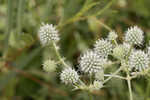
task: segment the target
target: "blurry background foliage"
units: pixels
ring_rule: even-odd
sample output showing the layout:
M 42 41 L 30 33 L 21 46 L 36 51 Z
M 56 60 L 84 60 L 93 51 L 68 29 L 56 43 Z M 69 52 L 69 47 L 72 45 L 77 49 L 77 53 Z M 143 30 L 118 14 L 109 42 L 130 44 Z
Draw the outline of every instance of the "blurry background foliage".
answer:
M 92 47 L 95 40 L 101 37 L 105 37 L 111 29 L 116 30 L 119 36 L 118 41 L 122 42 L 123 33 L 128 27 L 133 25 L 137 25 L 143 29 L 145 33 L 145 44 L 148 44 L 150 37 L 150 0 L 0 0 L 0 100 L 88 100 L 89 98 L 87 93 L 80 91 L 72 92 L 72 88 L 64 85 L 60 81 L 58 77 L 60 73 L 47 73 L 43 71 L 42 66 L 43 59 L 49 58 L 56 59 L 51 48 L 42 48 L 38 40 L 37 36 L 37 32 L 42 22 L 51 24 L 58 25 L 58 29 L 60 34 L 61 41 L 59 43 L 61 49 L 61 54 L 66 57 L 66 60 L 71 61 L 70 65 L 77 67 L 77 62 L 79 55 L 87 49 Z M 106 87 L 94 93 L 94 100 L 128 100 L 128 94 L 127 83 L 124 81 L 113 79 L 104 86 Z M 150 77 L 137 79 L 132 81 L 133 89 L 133 93 L 135 100 L 150 100 Z M 116 66 L 115 66 L 108 70 L 115 70 Z M 145 46 L 140 48 L 145 48 Z

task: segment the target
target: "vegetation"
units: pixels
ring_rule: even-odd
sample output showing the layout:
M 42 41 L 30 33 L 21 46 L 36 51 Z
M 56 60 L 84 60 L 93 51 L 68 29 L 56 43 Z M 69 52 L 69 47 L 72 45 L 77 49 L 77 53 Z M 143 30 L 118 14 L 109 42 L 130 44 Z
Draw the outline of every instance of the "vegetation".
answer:
M 76 70 L 78 70 L 78 59 L 81 54 L 89 49 L 92 49 L 95 42 L 98 39 L 107 37 L 110 31 L 115 30 L 118 36 L 117 40 L 119 44 L 123 42 L 125 33 L 128 27 L 137 25 L 139 27 L 144 31 L 144 40 L 143 45 L 135 46 L 135 49 L 139 49 L 146 50 L 146 48 L 149 44 L 150 36 L 150 29 L 149 31 L 150 23 L 150 5 L 149 7 L 150 1 L 148 0 L 1 0 L 0 3 L 0 71 L 0 100 L 13 100 L 11 99 L 20 100 L 89 100 L 89 93 L 85 91 L 77 90 L 73 90 L 72 86 L 69 86 L 62 83 L 59 76 L 62 69 L 61 65 L 58 58 L 56 56 L 54 49 L 49 46 L 44 48 L 39 41 L 38 32 L 42 23 L 51 24 L 56 25 L 59 35 L 60 39 L 58 43 L 60 48 L 59 50 L 62 57 L 65 57 L 65 61 Z M 92 95 L 94 100 L 130 100 L 131 96 L 129 95 L 128 84 L 125 80 L 121 80 L 117 78 L 113 78 L 107 82 L 104 87 L 97 91 L 93 91 L 90 95 Z M 145 77 L 141 76 L 136 78 L 131 81 L 132 89 L 133 100 L 150 100 L 150 78 L 148 73 Z M 57 70 L 53 72 L 48 73 L 43 70 L 43 62 L 47 59 L 52 59 L 59 62 L 50 62 L 52 63 L 58 63 Z M 118 66 L 114 64 L 112 67 L 107 69 L 105 73 L 113 72 L 117 70 Z M 116 58 L 110 57 L 111 60 L 115 61 Z M 51 66 L 56 67 L 52 64 Z M 125 73 L 120 73 L 123 75 Z

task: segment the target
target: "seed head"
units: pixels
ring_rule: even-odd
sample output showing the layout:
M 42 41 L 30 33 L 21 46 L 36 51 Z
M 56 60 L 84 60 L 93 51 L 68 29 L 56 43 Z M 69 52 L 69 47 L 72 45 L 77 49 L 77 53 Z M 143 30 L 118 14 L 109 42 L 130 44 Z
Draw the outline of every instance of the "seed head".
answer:
M 38 33 L 39 38 L 41 43 L 43 46 L 48 45 L 53 41 L 54 42 L 55 42 L 59 41 L 59 37 L 58 32 L 55 27 L 51 24 L 42 24 L 42 25 L 39 30 Z
M 144 70 L 149 67 L 149 62 L 148 55 L 142 51 L 140 50 L 132 52 L 129 58 L 129 68 L 131 69 L 135 68 L 136 70 L 140 71 Z
M 66 84 L 72 84 L 72 85 L 78 82 L 79 80 L 79 76 L 77 72 L 73 69 L 69 67 L 67 68 L 66 68 L 61 72 L 60 77 L 61 81 Z
M 103 57 L 107 57 L 112 51 L 113 46 L 112 45 L 109 41 L 102 39 L 101 40 L 97 40 L 95 46 L 94 44 L 95 49 L 94 47 L 95 52 L 96 52 Z
M 103 58 L 99 56 L 96 52 L 92 51 L 88 51 L 84 53 L 80 58 L 79 63 L 81 71 L 84 71 L 82 72 L 87 73 L 91 75 L 92 74 L 96 74 L 94 73 L 101 71 L 99 70 L 103 70 L 104 63 L 105 65 L 106 63 L 106 59 Z
M 144 38 L 143 34 L 145 34 L 143 32 L 139 27 L 135 26 L 133 27 L 128 28 L 128 29 L 125 34 L 125 41 L 131 44 L 140 45 L 142 44 Z

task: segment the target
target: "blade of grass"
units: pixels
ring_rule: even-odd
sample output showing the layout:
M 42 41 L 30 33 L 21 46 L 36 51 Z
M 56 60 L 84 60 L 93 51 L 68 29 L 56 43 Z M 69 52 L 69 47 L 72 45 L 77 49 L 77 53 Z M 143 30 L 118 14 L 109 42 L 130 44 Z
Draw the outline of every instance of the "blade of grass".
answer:
M 5 34 L 7 35 L 5 35 L 4 48 L 3 52 L 7 52 L 6 51 L 8 48 L 8 38 L 11 33 L 12 27 L 12 21 L 13 17 L 12 19 L 13 14 L 12 16 L 13 12 L 13 0 L 7 0 L 8 4 L 7 2 L 8 6 L 7 4 L 7 27 L 6 25 L 7 29 Z
M 18 8 L 17 17 L 17 33 L 20 34 L 22 29 L 22 25 L 23 15 L 25 3 L 25 0 L 19 0 Z
M 38 48 L 32 51 L 29 55 L 25 56 L 25 58 L 21 59 L 23 60 L 18 63 L 20 64 L 14 64 L 12 65 L 18 68 L 18 69 L 22 69 L 28 65 L 32 60 L 34 58 L 40 53 L 41 49 L 41 47 Z M 9 74 L 1 78 L 0 79 L 0 91 L 2 91 L 8 83 L 9 82 L 13 79 L 11 78 L 13 78 L 18 74 L 14 71 L 11 71 Z

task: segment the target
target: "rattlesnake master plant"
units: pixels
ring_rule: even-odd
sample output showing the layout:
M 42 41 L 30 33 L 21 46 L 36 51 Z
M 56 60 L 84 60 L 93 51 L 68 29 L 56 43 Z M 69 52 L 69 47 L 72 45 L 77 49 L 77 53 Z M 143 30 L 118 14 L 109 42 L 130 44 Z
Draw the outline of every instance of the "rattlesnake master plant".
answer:
M 95 44 L 93 46 L 94 48 L 82 53 L 79 60 L 79 65 L 78 70 L 84 73 L 79 73 L 74 69 L 68 66 L 70 66 L 64 60 L 59 53 L 58 49 L 56 48 L 60 47 L 57 44 L 59 37 L 58 33 L 56 29 L 53 25 L 45 24 L 44 23 L 39 30 L 39 36 L 41 44 L 48 46 L 50 42 L 51 43 L 53 44 L 53 47 L 58 58 L 63 68 L 61 69 L 63 69 L 60 74 L 60 79 L 63 83 L 72 85 L 74 88 L 74 90 L 78 89 L 87 91 L 92 92 L 96 90 L 99 90 L 104 87 L 105 84 L 112 78 L 117 78 L 122 79 L 127 81 L 129 89 L 130 99 L 131 100 L 133 100 L 131 85 L 131 80 L 139 75 L 143 74 L 143 72 L 145 76 L 150 68 L 149 66 L 150 64 L 150 47 L 147 48 L 146 52 L 141 50 L 134 49 L 134 45 L 142 45 L 143 39 L 144 39 L 143 32 L 139 27 L 135 26 L 129 28 L 125 33 L 125 35 L 124 40 L 122 44 L 118 44 L 117 42 L 117 38 L 118 36 L 115 31 L 113 31 L 109 32 L 108 37 L 105 39 L 101 39 L 97 40 Z M 54 71 L 55 68 L 56 70 L 56 63 L 54 63 L 54 60 L 48 60 L 44 61 L 43 68 L 45 71 L 50 72 Z M 117 64 L 115 65 L 120 66 L 115 72 L 110 72 L 113 74 L 106 74 L 105 69 L 109 68 L 111 69 L 113 64 Z M 122 71 L 126 73 L 127 74 L 121 74 Z M 87 80 L 86 82 L 84 81 L 83 83 L 83 80 Z M 114 58 L 113 60 L 109 58 Z M 107 57 L 110 56 L 112 57 Z M 84 76 L 87 75 L 86 77 Z

